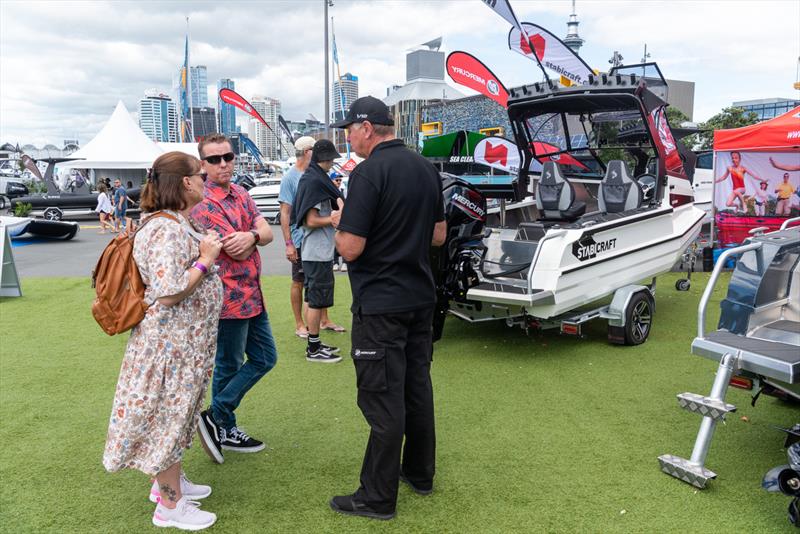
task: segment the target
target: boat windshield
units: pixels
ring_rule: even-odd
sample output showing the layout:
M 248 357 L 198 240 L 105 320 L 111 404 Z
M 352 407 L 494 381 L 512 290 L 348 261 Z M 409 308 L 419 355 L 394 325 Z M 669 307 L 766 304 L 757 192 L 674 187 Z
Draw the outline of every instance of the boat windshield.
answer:
M 549 106 L 554 112 L 545 112 L 537 106 L 528 114 L 523 114 L 515 121 L 527 140 L 527 148 L 531 157 L 543 163 L 549 159 L 558 162 L 563 173 L 575 177 L 602 179 L 608 160 L 623 160 L 636 176 L 655 173 L 657 155 L 645 120 L 640 109 L 632 106 L 633 99 L 605 98 L 601 100 L 584 98 Z

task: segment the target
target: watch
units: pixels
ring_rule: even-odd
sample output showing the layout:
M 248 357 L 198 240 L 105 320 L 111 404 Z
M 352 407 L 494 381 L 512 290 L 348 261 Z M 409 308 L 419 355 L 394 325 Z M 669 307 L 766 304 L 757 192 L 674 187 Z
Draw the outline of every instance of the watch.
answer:
M 250 230 L 251 235 L 255 238 L 255 245 L 258 245 L 260 241 L 260 237 L 259 233 L 255 230 Z

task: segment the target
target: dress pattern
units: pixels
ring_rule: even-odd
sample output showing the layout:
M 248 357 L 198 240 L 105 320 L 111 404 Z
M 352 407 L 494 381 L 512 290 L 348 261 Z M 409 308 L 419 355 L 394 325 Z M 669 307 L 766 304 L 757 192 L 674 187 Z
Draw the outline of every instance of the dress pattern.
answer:
M 135 235 L 134 257 L 146 287 L 145 299 L 154 303 L 148 310 L 142 322 L 132 329 L 123 360 L 114 398 L 103 459 L 103 464 L 109 472 L 131 467 L 153 476 L 181 460 L 183 453 L 191 444 L 205 396 L 214 361 L 219 314 L 222 301 L 222 283 L 214 270 L 205 276 L 192 294 L 174 306 L 168 307 L 156 302 L 158 298 L 179 293 L 188 286 L 190 267 L 199 255 L 197 228 L 179 214 L 170 212 L 180 220 L 180 224 L 162 217 L 152 220 Z

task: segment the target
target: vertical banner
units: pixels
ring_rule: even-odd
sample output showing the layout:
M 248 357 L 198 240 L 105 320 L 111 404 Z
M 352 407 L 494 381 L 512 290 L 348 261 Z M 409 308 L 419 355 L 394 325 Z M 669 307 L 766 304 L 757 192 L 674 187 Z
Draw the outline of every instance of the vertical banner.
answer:
M 532 60 L 537 61 L 544 67 L 561 76 L 573 84 L 584 84 L 588 79 L 589 74 L 593 74 L 593 70 L 576 54 L 557 37 L 542 27 L 528 22 L 523 22 L 520 27 L 512 27 L 509 32 L 508 41 L 509 48 Z
M 295 141 L 289 127 L 284 118 L 279 113 L 278 117 L 278 121 L 280 126 L 283 131 L 287 136 L 287 137 L 291 144 Z
M 482 2 L 508 22 L 522 34 L 528 42 L 530 47 L 531 41 L 530 36 L 527 35 L 525 28 L 522 26 L 514 13 L 508 0 L 482 0 Z M 533 58 L 536 62 L 547 80 L 550 80 L 538 56 L 533 56 Z
M 475 57 L 465 52 L 457 51 L 448 55 L 446 62 L 447 73 L 456 83 L 477 91 L 493 100 L 505 108 L 507 108 L 509 94 L 506 88 L 488 67 Z
M 255 110 L 249 102 L 243 97 L 231 89 L 224 88 L 219 91 L 219 98 L 225 102 L 247 113 L 261 122 L 271 130 L 273 130 L 257 110 Z

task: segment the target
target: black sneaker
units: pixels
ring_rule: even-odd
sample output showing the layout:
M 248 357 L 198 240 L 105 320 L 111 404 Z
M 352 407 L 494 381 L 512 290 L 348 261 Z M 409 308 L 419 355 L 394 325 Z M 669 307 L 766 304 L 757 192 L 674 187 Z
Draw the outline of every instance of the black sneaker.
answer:
M 352 495 L 336 496 L 331 499 L 329 503 L 331 508 L 335 511 L 342 514 L 360 516 L 376 519 L 385 520 L 389 520 L 395 517 L 395 512 L 386 513 L 378 512 L 365 504 L 354 500 Z
M 327 345 L 323 343 L 320 343 L 321 348 L 325 349 L 326 350 L 331 354 L 336 354 L 340 352 L 340 349 L 337 347 Z
M 321 345 L 320 348 L 313 352 L 307 347 L 306 353 L 306 357 L 307 361 L 313 362 L 330 363 L 335 363 L 340 362 L 342 358 L 333 354 L 323 345 Z
M 200 420 L 198 426 L 198 430 L 202 447 L 215 463 L 222 464 L 224 460 L 219 438 L 219 428 L 214 419 L 210 409 L 203 411 L 200 415 Z
M 261 451 L 265 448 L 265 444 L 261 441 L 252 438 L 245 432 L 236 426 L 228 430 L 224 429 L 220 429 L 220 441 L 222 449 L 245 453 L 252 453 Z
M 426 496 L 431 494 L 433 491 L 432 483 L 429 487 L 413 483 L 407 478 L 402 470 L 400 470 L 399 477 L 400 480 L 409 486 L 411 490 L 420 495 Z

